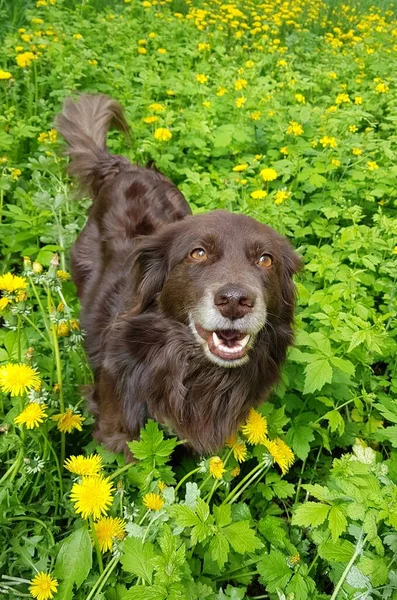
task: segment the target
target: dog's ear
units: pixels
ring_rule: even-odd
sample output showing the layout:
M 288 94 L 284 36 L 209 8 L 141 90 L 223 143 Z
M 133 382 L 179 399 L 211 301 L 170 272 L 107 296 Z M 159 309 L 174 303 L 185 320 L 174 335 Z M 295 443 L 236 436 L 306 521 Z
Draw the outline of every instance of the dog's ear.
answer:
M 282 266 L 281 287 L 283 303 L 284 305 L 282 309 L 284 313 L 289 313 L 292 320 L 296 299 L 296 289 L 292 278 L 294 274 L 301 270 L 303 266 L 303 261 L 293 248 L 288 241 L 284 239 L 281 244 L 282 258 Z
M 135 303 L 131 311 L 135 314 L 139 314 L 145 310 L 161 291 L 168 275 L 169 271 L 169 249 L 172 243 L 173 231 L 144 236 L 140 239 L 136 250 L 133 257 L 133 283 L 135 299 Z

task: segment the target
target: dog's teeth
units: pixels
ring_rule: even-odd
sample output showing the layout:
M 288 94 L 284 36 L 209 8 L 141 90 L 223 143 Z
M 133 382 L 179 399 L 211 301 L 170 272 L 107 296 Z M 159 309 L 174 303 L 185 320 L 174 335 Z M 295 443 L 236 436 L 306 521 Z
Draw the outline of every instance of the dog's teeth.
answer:
M 217 335 L 215 331 L 213 333 L 213 340 L 215 347 L 218 347 L 221 343 L 221 341 Z
M 250 335 L 248 333 L 243 339 L 239 341 L 239 344 L 244 348 L 248 343 L 250 339 Z

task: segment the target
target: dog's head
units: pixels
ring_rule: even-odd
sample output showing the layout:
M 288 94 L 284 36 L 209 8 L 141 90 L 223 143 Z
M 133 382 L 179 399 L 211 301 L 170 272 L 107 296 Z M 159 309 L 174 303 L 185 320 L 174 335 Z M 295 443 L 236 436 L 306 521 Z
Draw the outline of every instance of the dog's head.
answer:
M 249 350 L 254 347 L 258 333 L 264 328 L 278 322 L 291 323 L 293 316 L 295 292 L 292 276 L 301 267 L 301 260 L 286 240 L 270 228 L 245 215 L 238 215 L 222 211 L 215 211 L 207 214 L 191 216 L 165 227 L 157 234 L 142 238 L 135 257 L 135 281 L 134 286 L 137 291 L 137 301 L 133 310 L 137 313 L 145 310 L 155 301 L 163 314 L 187 325 L 209 360 L 223 367 L 232 367 L 244 364 L 249 358 Z

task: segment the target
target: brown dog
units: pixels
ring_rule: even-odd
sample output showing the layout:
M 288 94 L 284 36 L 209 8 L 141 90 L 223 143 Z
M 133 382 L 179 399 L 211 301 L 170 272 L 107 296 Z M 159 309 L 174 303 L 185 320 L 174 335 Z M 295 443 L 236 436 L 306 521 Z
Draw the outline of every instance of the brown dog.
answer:
M 123 157 L 112 155 L 106 150 L 106 135 L 111 122 L 127 132 L 121 106 L 104 95 L 82 95 L 78 101 L 67 100 L 55 124 L 67 142 L 71 161 L 70 169 L 94 198 L 87 223 L 72 249 L 72 270 L 82 307 L 82 325 L 86 332 L 86 347 L 95 376 L 92 404 L 96 417 L 96 437 L 114 451 L 126 450 L 126 442 L 138 436 L 140 429 L 150 417 L 168 425 L 198 453 L 208 453 L 219 449 L 245 418 L 250 408 L 264 400 L 279 377 L 279 371 L 292 337 L 295 291 L 292 276 L 300 267 L 300 260 L 287 241 L 270 228 L 247 216 L 218 211 L 193 216 L 183 195 L 166 177 L 154 170 L 133 165 Z

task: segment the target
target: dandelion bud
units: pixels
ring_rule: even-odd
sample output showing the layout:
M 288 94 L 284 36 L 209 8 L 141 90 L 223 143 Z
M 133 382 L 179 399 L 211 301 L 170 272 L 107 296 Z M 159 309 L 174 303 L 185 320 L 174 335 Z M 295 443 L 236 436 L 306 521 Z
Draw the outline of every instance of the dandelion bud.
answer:
M 58 393 L 60 390 L 60 384 L 56 383 L 57 384 L 54 384 L 53 388 L 53 392 L 56 393 Z
M 66 337 L 68 336 L 70 331 L 69 326 L 67 322 L 62 322 L 64 323 L 59 323 L 57 326 L 57 335 L 60 337 Z
M 41 274 L 43 270 L 43 266 L 39 263 L 40 262 L 34 261 L 32 267 L 33 272 L 36 274 Z
M 60 302 L 57 307 L 57 311 L 59 312 L 63 312 L 65 307 L 63 302 Z
M 50 262 L 49 268 L 48 272 L 51 277 L 55 277 L 56 276 L 56 272 L 59 265 L 59 261 L 58 254 L 54 254 Z
M 23 257 L 23 266 L 25 271 L 27 271 L 31 270 L 32 262 L 31 264 L 31 260 L 28 256 L 24 256 L 26 257 Z
M 79 331 L 80 330 L 80 326 L 79 322 L 75 319 L 72 319 L 70 322 L 71 329 L 75 331 Z
M 31 361 L 33 357 L 34 353 L 34 349 L 33 347 L 29 347 L 27 350 L 26 354 L 25 356 L 27 361 Z

